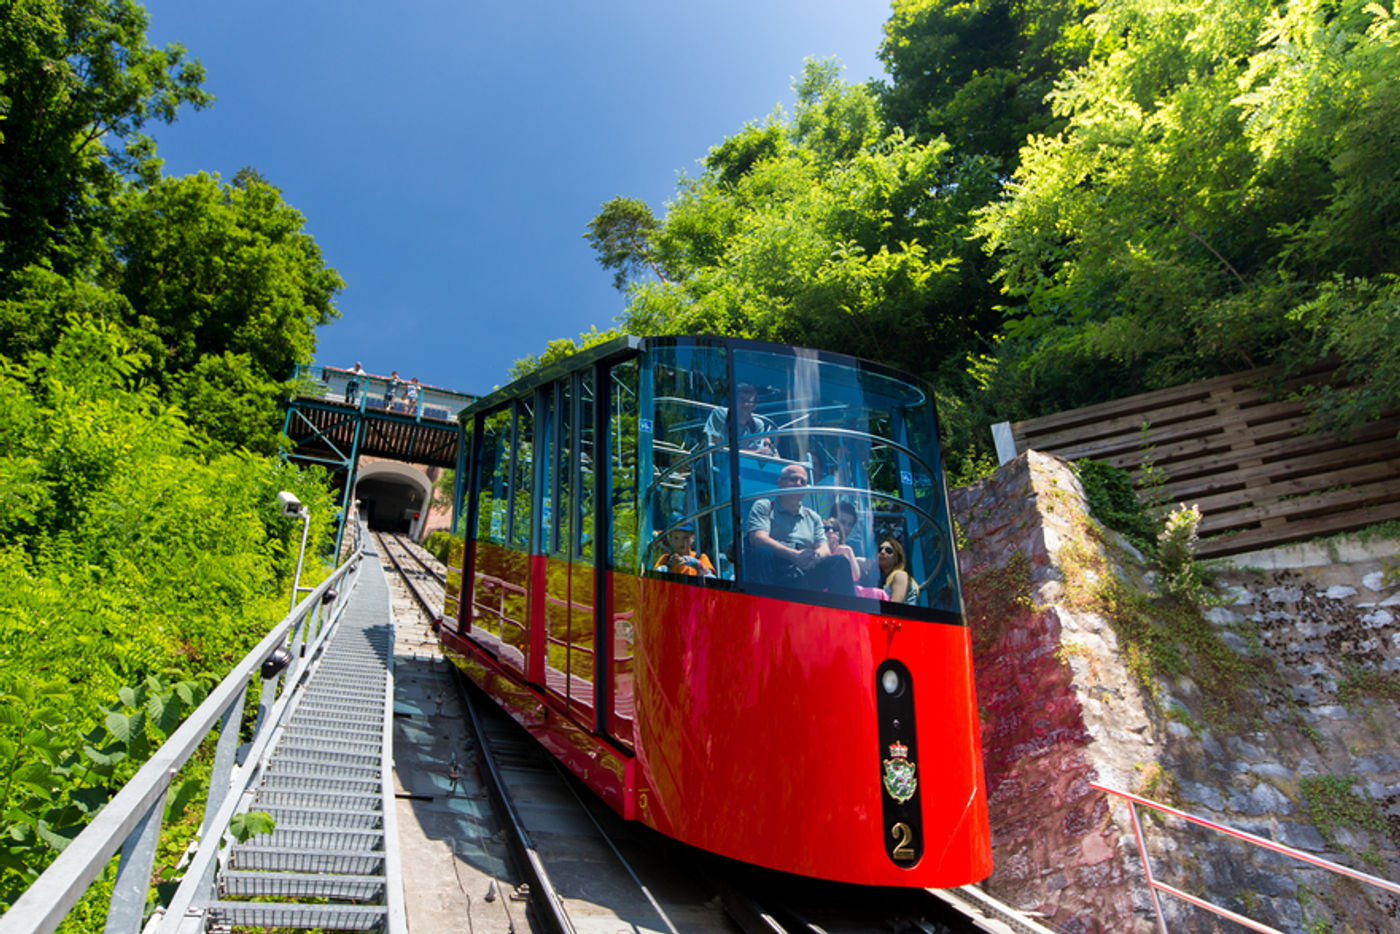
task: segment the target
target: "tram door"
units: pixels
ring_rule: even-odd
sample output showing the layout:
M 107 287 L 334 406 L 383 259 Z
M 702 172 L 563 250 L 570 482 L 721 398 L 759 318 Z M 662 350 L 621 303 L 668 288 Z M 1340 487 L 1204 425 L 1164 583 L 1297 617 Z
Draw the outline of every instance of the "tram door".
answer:
M 571 719 L 590 729 L 594 722 L 595 654 L 594 650 L 595 584 L 593 527 L 594 451 L 594 378 L 592 372 L 575 373 L 542 389 L 538 397 L 540 441 L 538 447 L 540 519 L 539 553 L 545 557 L 540 612 L 543 625 L 532 624 L 532 680 L 543 685 L 548 694 L 564 705 Z

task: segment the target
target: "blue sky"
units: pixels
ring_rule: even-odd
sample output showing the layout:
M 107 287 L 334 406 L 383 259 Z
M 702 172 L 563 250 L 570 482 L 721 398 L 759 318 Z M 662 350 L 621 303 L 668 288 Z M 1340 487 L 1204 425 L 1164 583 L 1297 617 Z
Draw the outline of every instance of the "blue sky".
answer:
M 510 364 L 554 339 L 613 326 L 624 300 L 581 236 L 602 203 L 618 194 L 642 198 L 661 216 L 681 171 L 694 174 L 710 146 L 779 106 L 792 111 L 791 81 L 807 58 L 839 58 L 851 83 L 883 75 L 876 54 L 890 10 L 887 0 L 725 0 L 685 4 L 660 0 L 617 0 L 475 3 L 416 0 L 394 5 L 369 2 L 148 0 L 153 44 L 180 43 L 205 65 L 214 106 L 153 130 L 168 175 L 215 171 L 227 180 L 243 165 L 256 167 L 307 219 L 307 229 L 348 284 L 337 300 L 341 318 L 318 332 L 317 362 L 386 374 L 393 369 L 433 385 L 480 394 L 503 382 Z

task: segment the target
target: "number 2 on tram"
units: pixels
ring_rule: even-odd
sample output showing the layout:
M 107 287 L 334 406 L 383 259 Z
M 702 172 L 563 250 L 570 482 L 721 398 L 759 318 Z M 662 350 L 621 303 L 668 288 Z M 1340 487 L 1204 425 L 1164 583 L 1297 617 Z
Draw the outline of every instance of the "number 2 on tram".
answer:
M 733 339 L 627 337 L 579 353 L 482 398 L 462 414 L 469 450 L 464 489 L 465 542 L 453 548 L 440 639 L 455 664 L 618 812 L 690 845 L 773 869 L 849 883 L 944 887 L 976 881 L 991 872 L 991 854 L 969 634 L 964 621 L 932 391 L 921 382 L 885 367 L 842 355 Z

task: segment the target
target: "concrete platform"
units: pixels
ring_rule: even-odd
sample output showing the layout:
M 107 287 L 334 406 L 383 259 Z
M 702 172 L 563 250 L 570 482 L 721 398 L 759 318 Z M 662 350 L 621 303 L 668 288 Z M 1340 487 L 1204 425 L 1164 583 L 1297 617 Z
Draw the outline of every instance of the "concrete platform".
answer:
M 512 897 L 517 886 L 487 797 L 470 756 L 468 732 L 449 664 L 438 651 L 436 641 L 418 613 L 395 599 L 395 680 L 394 769 L 396 809 L 408 926 L 410 934 L 500 934 L 530 931 L 525 902 Z M 457 764 L 455 781 L 450 767 L 455 758 Z

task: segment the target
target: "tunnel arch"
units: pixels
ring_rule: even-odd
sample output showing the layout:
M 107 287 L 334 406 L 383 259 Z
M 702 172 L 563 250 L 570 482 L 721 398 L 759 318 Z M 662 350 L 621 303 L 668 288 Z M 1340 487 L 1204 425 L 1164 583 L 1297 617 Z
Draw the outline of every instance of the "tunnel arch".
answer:
M 354 497 L 362 514 L 373 530 L 405 532 L 418 539 L 428 515 L 431 502 L 432 482 L 423 469 L 399 462 L 387 461 L 377 461 L 361 464 L 355 484 Z

